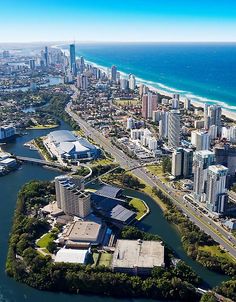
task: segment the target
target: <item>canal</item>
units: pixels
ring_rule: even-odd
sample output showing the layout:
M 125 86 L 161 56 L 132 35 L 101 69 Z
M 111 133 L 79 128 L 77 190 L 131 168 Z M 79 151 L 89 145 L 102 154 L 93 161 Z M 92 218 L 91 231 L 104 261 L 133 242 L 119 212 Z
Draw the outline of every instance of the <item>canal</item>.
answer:
M 41 292 L 19 283 L 6 276 L 5 271 L 5 266 L 8 244 L 9 233 L 11 229 L 13 216 L 17 197 L 17 193 L 23 184 L 33 179 L 44 180 L 51 180 L 60 172 L 33 165 L 24 165 L 18 170 L 0 178 L 0 302 L 21 302 L 25 301 L 34 302 L 48 301 L 53 302 L 63 302 L 66 300 L 69 302 L 79 301 L 84 302 L 105 302 L 115 302 L 121 300 L 107 297 L 100 297 L 77 295 L 70 295 L 59 293 Z M 149 206 L 151 211 L 149 215 L 145 217 L 140 226 L 145 230 L 159 235 L 174 250 L 176 254 L 195 270 L 199 274 L 201 278 L 211 286 L 214 286 L 225 280 L 225 277 L 211 272 L 205 269 L 200 265 L 188 257 L 183 249 L 180 238 L 175 228 L 165 220 L 159 207 L 151 198 L 141 193 L 130 190 L 126 190 L 127 195 L 138 197 L 144 199 Z M 4 150 L 18 155 L 39 158 L 39 154 L 24 147 L 24 143 L 29 141 L 38 136 L 46 135 L 51 130 L 29 130 L 26 136 L 19 137 L 14 141 L 4 146 Z M 58 129 L 71 129 L 68 125 L 62 122 Z M 137 299 L 122 299 L 122 301 L 137 301 Z M 145 302 L 150 300 L 139 299 L 138 302 Z

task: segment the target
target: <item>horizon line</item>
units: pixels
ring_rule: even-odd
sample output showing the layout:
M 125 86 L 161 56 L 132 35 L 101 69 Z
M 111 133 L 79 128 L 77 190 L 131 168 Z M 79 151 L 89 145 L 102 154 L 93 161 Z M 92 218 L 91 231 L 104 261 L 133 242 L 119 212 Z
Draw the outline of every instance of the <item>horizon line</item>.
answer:
M 196 43 L 202 44 L 205 43 L 214 44 L 218 43 L 225 44 L 236 43 L 236 39 L 235 41 L 109 41 L 87 40 L 89 41 L 84 40 L 82 41 L 78 40 L 73 41 L 71 40 L 59 41 L 47 40 L 44 40 L 40 41 L 26 41 L 18 42 L 20 41 L 15 42 L 13 41 L 9 42 L 5 41 L 1 42 L 0 40 L 0 45 L 3 44 L 37 44 L 48 43 L 52 44 L 57 43 L 62 44 L 60 43 L 77 44 L 83 43 L 81 44 L 91 43 L 100 44 L 109 43 L 113 44 L 120 43 L 129 44 L 148 43 L 169 43 L 174 44 L 181 43 L 185 44 Z

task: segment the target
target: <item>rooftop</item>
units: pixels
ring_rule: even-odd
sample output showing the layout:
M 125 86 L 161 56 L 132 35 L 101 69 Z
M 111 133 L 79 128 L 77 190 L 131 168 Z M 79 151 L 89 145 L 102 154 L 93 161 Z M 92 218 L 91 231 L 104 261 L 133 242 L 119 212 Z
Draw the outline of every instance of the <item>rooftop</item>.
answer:
M 133 268 L 137 267 L 142 268 L 152 268 L 156 266 L 164 266 L 164 248 L 160 242 L 154 241 L 130 240 L 117 240 L 116 248 L 113 257 L 112 263 L 112 267 L 129 268 Z
M 79 241 L 88 241 L 93 242 L 97 241 L 101 227 L 101 224 L 95 222 L 87 221 L 77 221 L 72 224 L 64 235 L 66 237 L 70 240 Z
M 57 253 L 55 258 L 55 262 L 74 263 L 84 264 L 86 262 L 86 258 L 88 251 L 88 250 L 69 249 L 61 248 Z
M 122 192 L 122 189 L 117 187 L 108 185 L 104 185 L 104 186 L 96 191 L 96 194 L 103 196 L 114 198 L 115 198 L 119 195 L 118 194 Z

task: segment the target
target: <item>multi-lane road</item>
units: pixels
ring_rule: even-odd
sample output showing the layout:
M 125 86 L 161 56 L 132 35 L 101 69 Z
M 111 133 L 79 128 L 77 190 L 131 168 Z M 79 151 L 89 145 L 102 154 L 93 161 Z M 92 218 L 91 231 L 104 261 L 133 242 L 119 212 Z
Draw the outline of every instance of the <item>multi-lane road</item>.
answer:
M 188 216 L 190 220 L 194 222 L 197 226 L 210 236 L 217 242 L 234 257 L 236 258 L 236 239 L 234 238 L 229 239 L 229 233 L 222 227 L 217 224 L 211 219 L 205 215 L 202 214 L 198 208 L 194 207 L 191 203 L 184 200 L 182 196 L 178 196 L 175 190 L 165 184 L 159 179 L 146 172 L 144 168 L 140 168 L 140 163 L 136 160 L 130 158 L 122 151 L 112 144 L 109 138 L 105 138 L 101 133 L 89 125 L 85 120 L 81 119 L 78 115 L 74 113 L 71 109 L 72 102 L 69 102 L 66 108 L 66 111 L 80 126 L 86 135 L 91 137 L 94 141 L 104 148 L 108 152 L 110 152 L 123 169 L 129 169 L 137 167 L 139 168 L 133 170 L 133 174 L 145 182 L 151 187 L 155 186 L 162 190 L 172 201 L 176 205 Z M 75 92 L 74 98 L 76 98 L 76 90 Z

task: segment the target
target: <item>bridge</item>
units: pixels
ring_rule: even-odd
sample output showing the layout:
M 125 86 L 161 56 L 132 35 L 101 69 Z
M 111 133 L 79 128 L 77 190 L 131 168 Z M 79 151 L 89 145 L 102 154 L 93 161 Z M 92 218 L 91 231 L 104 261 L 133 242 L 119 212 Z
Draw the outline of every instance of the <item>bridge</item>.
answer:
M 69 169 L 73 172 L 76 172 L 77 168 L 76 166 L 65 166 L 57 162 L 42 160 L 44 159 L 30 158 L 32 157 L 15 156 L 16 159 L 22 162 L 29 163 L 42 166 L 46 166 L 55 168 L 63 170 Z M 89 178 L 92 174 L 92 169 L 88 166 L 84 164 L 80 164 L 80 166 L 82 166 L 86 168 L 88 168 L 89 172 L 84 178 Z
M 35 164 L 37 165 L 44 166 L 48 166 L 61 169 L 67 168 L 66 167 L 56 162 L 48 161 L 41 159 L 34 158 L 28 157 L 19 156 L 15 156 L 16 159 L 22 162 Z

